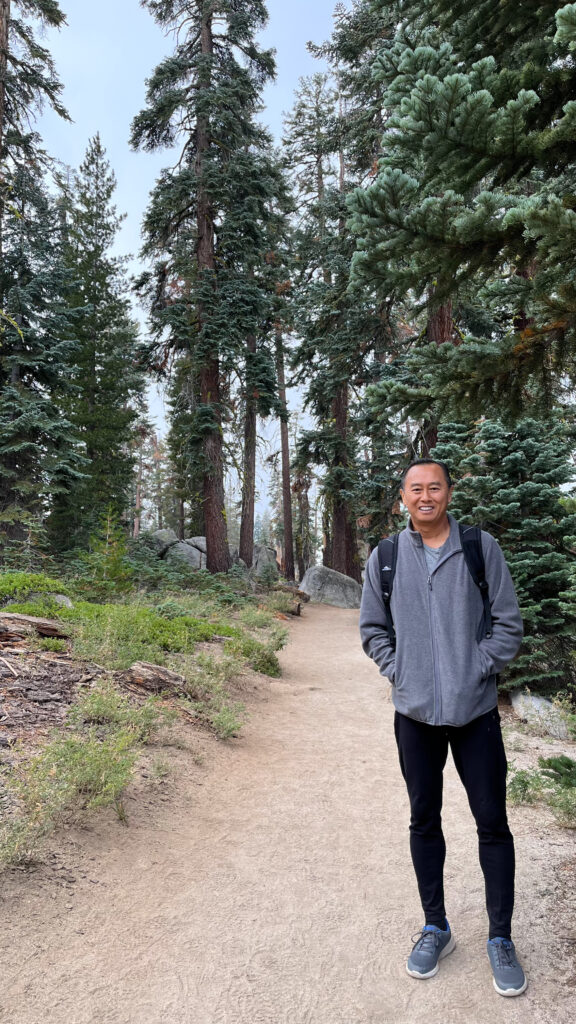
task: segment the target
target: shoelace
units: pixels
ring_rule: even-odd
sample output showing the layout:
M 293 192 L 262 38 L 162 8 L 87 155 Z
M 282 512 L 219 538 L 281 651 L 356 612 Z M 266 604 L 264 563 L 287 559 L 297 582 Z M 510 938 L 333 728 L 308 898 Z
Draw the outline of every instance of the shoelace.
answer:
M 440 940 L 438 932 L 434 931 L 423 931 L 417 933 L 411 937 L 411 941 L 415 944 L 413 948 L 425 949 L 427 945 L 432 947 L 432 950 L 439 945 Z M 426 940 L 431 940 L 431 942 L 426 943 Z
M 499 968 L 516 967 L 517 963 L 513 950 L 512 944 L 506 940 L 494 944 L 497 956 L 497 965 Z

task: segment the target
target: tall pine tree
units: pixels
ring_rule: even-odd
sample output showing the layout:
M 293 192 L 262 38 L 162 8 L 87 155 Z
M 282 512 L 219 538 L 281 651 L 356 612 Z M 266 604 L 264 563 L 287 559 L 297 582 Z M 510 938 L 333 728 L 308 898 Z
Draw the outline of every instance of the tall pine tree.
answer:
M 254 37 L 266 20 L 266 8 L 260 0 L 183 0 L 145 0 L 145 5 L 163 28 L 178 31 L 175 53 L 160 64 L 148 82 L 147 107 L 133 122 L 132 144 L 149 149 L 180 145 L 180 159 L 177 166 L 163 173 L 154 190 L 145 222 L 146 254 L 155 261 L 154 269 L 142 282 L 150 297 L 152 323 L 161 351 L 159 361 L 163 364 L 173 351 L 187 352 L 193 381 L 199 384 L 194 433 L 202 439 L 202 492 L 209 571 L 224 571 L 231 565 L 226 533 L 223 475 L 223 423 L 228 373 L 237 362 L 257 323 L 259 298 L 244 266 L 232 265 L 228 253 L 220 263 L 220 246 L 225 244 L 226 215 L 244 179 L 255 181 L 254 160 L 263 134 L 255 119 L 260 103 L 260 89 L 275 71 L 271 53 L 259 50 Z M 245 229 L 250 232 L 249 210 L 245 210 Z M 232 217 L 227 223 L 231 236 L 235 230 Z
M 73 426 L 86 463 L 82 477 L 56 501 L 49 522 L 53 545 L 62 550 L 85 546 L 104 514 L 110 514 L 118 521 L 127 519 L 132 498 L 135 431 L 144 396 L 145 381 L 141 346 L 137 325 L 131 316 L 127 283 L 122 259 L 111 254 L 122 219 L 113 204 L 116 182 L 98 135 L 90 141 L 81 169 L 61 184 L 62 194 L 60 204 L 65 262 L 74 283 L 74 290 L 67 300 L 73 313 L 76 342 L 75 357 L 69 380 L 73 390 L 65 403 L 66 413 Z

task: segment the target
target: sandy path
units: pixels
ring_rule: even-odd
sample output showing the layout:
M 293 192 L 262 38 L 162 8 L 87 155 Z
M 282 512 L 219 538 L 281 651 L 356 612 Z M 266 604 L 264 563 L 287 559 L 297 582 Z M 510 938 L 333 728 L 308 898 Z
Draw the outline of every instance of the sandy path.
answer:
M 29 878 L 8 878 L 2 898 L 3 925 L 0 940 L 0 1020 L 12 1024 L 412 1024 L 501 1024 L 562 1024 L 573 1018 L 575 989 L 559 983 L 549 965 L 542 966 L 535 948 L 546 940 L 544 873 L 555 850 L 532 835 L 533 820 L 514 811 L 520 864 L 516 936 L 530 974 L 531 986 L 521 999 L 504 1000 L 493 991 L 484 947 L 485 922 L 473 824 L 453 766 L 447 769 L 445 824 L 449 848 L 447 879 L 450 918 L 458 945 L 436 978 L 423 982 L 408 978 L 404 966 L 410 935 L 420 927 L 420 912 L 408 854 L 406 798 L 396 759 L 387 686 L 358 647 L 356 612 L 308 606 L 303 620 L 292 625 L 294 640 L 283 654 L 284 675 L 266 698 L 256 702 L 243 737 L 229 746 L 206 740 L 207 763 L 198 767 L 184 750 L 176 754 L 180 772 L 165 798 L 140 796 L 131 810 L 129 830 L 107 818 L 59 840 L 61 854 Z

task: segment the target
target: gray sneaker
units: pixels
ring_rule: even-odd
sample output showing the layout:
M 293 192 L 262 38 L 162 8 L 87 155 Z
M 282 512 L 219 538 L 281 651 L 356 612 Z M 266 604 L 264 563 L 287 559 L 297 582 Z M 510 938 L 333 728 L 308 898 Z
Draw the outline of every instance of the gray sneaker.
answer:
M 516 957 L 514 943 L 504 938 L 497 937 L 487 941 L 487 949 L 493 973 L 493 981 L 494 987 L 499 994 L 506 997 L 511 997 L 519 995 L 527 989 L 527 980 L 523 970 Z
M 412 977 L 423 979 L 433 977 L 439 970 L 438 961 L 449 954 L 455 947 L 455 941 L 448 924 L 446 931 L 431 925 L 425 925 L 416 940 L 406 966 L 407 973 Z

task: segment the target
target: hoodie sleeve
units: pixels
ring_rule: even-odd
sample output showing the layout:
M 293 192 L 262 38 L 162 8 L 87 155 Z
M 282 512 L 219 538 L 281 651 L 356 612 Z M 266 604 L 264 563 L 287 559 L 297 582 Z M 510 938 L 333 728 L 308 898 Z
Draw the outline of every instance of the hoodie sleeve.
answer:
M 376 548 L 370 556 L 366 566 L 360 613 L 360 632 L 363 649 L 368 656 L 373 659 L 379 668 L 382 675 L 386 677 L 393 683 L 395 668 L 395 652 L 391 646 L 385 623 L 385 614 L 379 576 L 378 553 Z
M 502 551 L 497 542 L 490 534 L 482 532 L 482 542 L 492 615 L 492 635 L 489 639 L 485 637 L 479 641 L 479 650 L 486 676 L 498 674 L 517 655 L 523 636 L 523 624 L 513 582 Z

